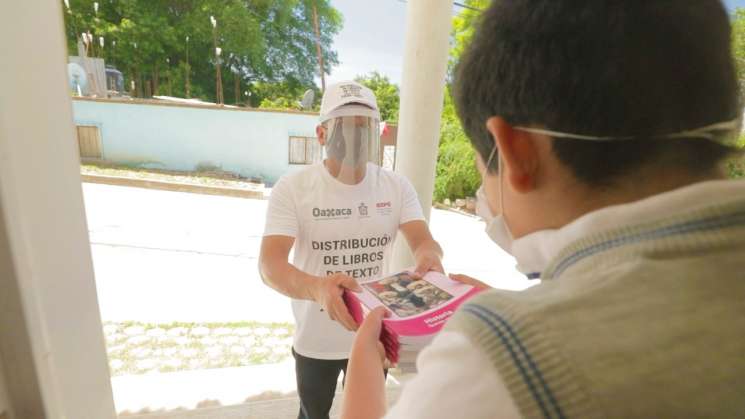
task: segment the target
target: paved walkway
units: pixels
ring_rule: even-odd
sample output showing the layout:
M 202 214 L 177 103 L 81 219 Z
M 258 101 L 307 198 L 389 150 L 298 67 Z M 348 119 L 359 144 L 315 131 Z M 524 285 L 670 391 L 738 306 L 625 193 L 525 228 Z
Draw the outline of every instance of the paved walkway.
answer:
M 289 300 L 265 286 L 258 275 L 257 258 L 268 201 L 163 191 L 96 184 L 83 184 L 100 308 L 103 321 L 110 322 L 107 338 L 110 347 L 135 338 L 168 339 L 186 339 L 181 336 L 169 336 L 170 330 L 144 330 L 138 335 L 135 329 L 118 330 L 117 326 L 125 322 L 159 323 L 184 322 L 206 323 L 213 322 L 293 322 Z M 294 377 L 292 360 L 286 356 L 281 363 L 230 368 L 160 373 L 152 368 L 145 374 L 115 376 L 112 380 L 117 410 L 131 413 L 151 411 L 162 413 L 149 418 L 268 417 L 264 413 L 276 408 L 284 412 L 273 417 L 293 418 L 297 408 L 294 394 Z M 444 266 L 449 272 L 469 274 L 499 288 L 519 290 L 532 285 L 513 269 L 514 260 L 491 243 L 483 231 L 483 223 L 472 217 L 436 209 L 432 211 L 431 230 L 446 252 Z M 136 347 L 126 353 L 138 359 L 130 360 L 138 372 L 147 371 L 151 356 Z M 199 410 L 187 414 L 183 409 L 226 405 L 244 403 L 234 408 L 215 411 Z M 275 405 L 245 401 L 260 399 L 268 395 L 285 401 Z M 153 350 L 166 357 L 173 348 L 160 341 Z M 112 365 L 112 371 L 127 371 L 127 358 L 122 356 L 123 364 Z M 286 352 L 290 344 L 284 337 L 276 350 Z M 200 341 L 206 351 L 210 350 L 204 336 Z
M 267 201 L 173 192 L 84 183 L 84 193 L 99 300 L 103 320 L 157 322 L 219 322 L 234 321 L 293 322 L 289 300 L 263 285 L 258 272 L 257 261 Z M 444 267 L 451 272 L 468 274 L 500 288 L 522 289 L 531 284 L 514 270 L 514 260 L 492 244 L 483 232 L 483 223 L 474 218 L 446 211 L 434 209 L 432 213 L 431 230 L 446 252 Z

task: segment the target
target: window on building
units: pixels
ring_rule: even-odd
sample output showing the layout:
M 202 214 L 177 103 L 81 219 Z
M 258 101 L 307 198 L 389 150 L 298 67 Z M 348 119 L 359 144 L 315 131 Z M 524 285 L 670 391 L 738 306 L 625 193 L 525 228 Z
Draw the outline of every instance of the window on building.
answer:
M 81 158 L 86 159 L 102 159 L 102 148 L 100 131 L 97 126 L 85 125 L 79 125 L 75 128 L 77 129 L 78 144 Z
M 322 149 L 316 137 L 309 137 L 291 136 L 289 139 L 289 164 L 313 164 L 322 161 Z

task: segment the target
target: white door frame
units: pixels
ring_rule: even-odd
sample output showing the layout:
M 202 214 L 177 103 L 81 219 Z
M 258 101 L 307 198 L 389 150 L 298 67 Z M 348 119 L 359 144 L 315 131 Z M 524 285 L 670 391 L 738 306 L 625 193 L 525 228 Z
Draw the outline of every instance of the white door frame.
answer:
M 66 71 L 67 54 L 62 17 L 62 2 L 58 0 L 4 1 L 0 7 L 0 168 L 0 369 L 3 373 L 9 418 L 30 418 L 106 419 L 116 417 L 96 292 L 81 187 L 78 150 L 74 132 L 72 109 Z

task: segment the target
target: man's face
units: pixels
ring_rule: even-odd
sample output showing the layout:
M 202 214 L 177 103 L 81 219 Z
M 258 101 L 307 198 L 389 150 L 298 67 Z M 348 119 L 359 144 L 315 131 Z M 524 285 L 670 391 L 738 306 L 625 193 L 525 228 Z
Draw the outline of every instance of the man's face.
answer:
M 347 167 L 359 167 L 367 163 L 372 157 L 375 161 L 377 145 L 375 127 L 375 120 L 369 117 L 361 116 L 345 116 L 326 121 L 318 130 L 320 143 L 325 147 L 326 155 L 329 159 Z
M 333 125 L 334 120 L 330 120 L 324 122 L 316 127 L 316 133 L 319 141 L 322 146 L 325 146 L 328 137 L 329 129 L 330 125 Z M 355 127 L 362 128 L 371 128 L 371 123 L 370 118 L 358 116 L 352 117 L 355 123 Z

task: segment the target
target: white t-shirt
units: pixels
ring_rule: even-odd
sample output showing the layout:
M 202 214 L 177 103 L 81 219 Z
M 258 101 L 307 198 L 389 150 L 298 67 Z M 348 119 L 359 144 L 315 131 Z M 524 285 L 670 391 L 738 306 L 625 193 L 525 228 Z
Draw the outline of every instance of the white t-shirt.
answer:
M 343 272 L 358 280 L 367 280 L 387 274 L 393 244 L 400 225 L 417 220 L 424 220 L 423 213 L 413 186 L 403 176 L 369 163 L 364 180 L 356 185 L 345 185 L 330 175 L 323 164 L 319 163 L 308 168 L 282 177 L 274 187 L 269 202 L 264 236 L 281 235 L 295 238 L 293 265 L 302 271 L 312 275 L 325 276 L 335 272 Z M 296 323 L 294 350 L 301 355 L 317 359 L 347 359 L 355 335 L 330 318 L 316 302 L 305 300 L 293 300 L 292 305 Z
M 486 354 L 478 348 L 464 335 L 458 332 L 445 331 L 439 334 L 428 347 L 421 351 L 417 359 L 418 374 L 405 384 L 399 399 L 386 415 L 384 419 L 413 419 L 417 418 L 438 419 L 466 418 L 471 419 L 520 419 L 521 415 L 504 382 Z

